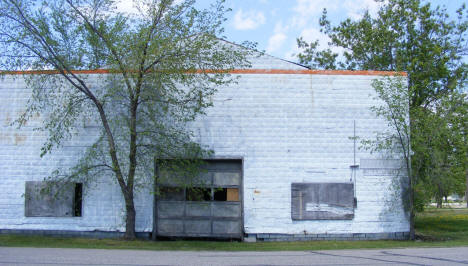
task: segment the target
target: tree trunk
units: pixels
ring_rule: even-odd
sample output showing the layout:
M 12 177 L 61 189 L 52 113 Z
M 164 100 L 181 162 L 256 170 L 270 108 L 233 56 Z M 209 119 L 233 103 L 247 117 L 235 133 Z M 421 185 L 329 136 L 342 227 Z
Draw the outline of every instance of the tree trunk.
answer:
M 468 207 L 468 168 L 466 171 L 466 189 L 465 196 L 465 200 L 467 203 L 467 209 Z
M 126 207 L 126 229 L 124 237 L 127 240 L 133 240 L 136 238 L 135 227 L 135 223 L 136 213 L 134 205 L 133 196 L 134 195 L 130 196 L 129 194 L 128 200 L 126 196 L 126 201 L 125 199 Z
M 440 184 L 437 185 L 438 189 L 438 193 L 436 197 L 437 207 L 438 208 L 442 208 L 442 204 L 443 198 L 441 186 Z
M 437 208 L 442 208 L 442 198 L 441 197 L 437 197 L 436 201 L 437 203 L 436 209 Z
M 414 220 L 415 216 L 414 203 L 414 186 L 412 174 L 411 169 L 408 158 L 407 160 L 408 164 L 407 163 L 407 168 L 409 183 L 409 200 L 410 224 L 410 229 L 409 236 L 410 240 L 415 240 L 415 224 Z
M 409 234 L 410 240 L 415 240 L 415 234 L 414 219 L 415 215 L 414 210 L 415 209 L 411 210 L 410 217 L 410 230 Z
M 129 189 L 128 187 L 121 187 L 121 190 L 123 194 L 125 202 L 126 214 L 126 229 L 124 237 L 127 240 L 134 240 L 136 237 L 135 230 L 136 210 L 135 212 L 134 202 L 133 189 Z

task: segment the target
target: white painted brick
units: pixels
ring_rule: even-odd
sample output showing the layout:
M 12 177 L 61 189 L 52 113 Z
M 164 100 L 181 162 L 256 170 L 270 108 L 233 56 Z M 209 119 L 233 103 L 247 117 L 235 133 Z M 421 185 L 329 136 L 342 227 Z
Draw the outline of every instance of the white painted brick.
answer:
M 348 182 L 352 173 L 349 166 L 353 164 L 353 142 L 349 139 L 353 133 L 353 120 L 356 120 L 356 134 L 362 138 L 371 137 L 374 131 L 385 128 L 385 123 L 374 116 L 368 107 L 376 104 L 371 83 L 376 76 L 341 75 L 269 74 L 242 74 L 238 84 L 220 88 L 217 94 L 213 96 L 214 106 L 207 111 L 207 115 L 192 123 L 196 139 L 214 150 L 218 158 L 243 158 L 244 227 L 246 233 L 264 233 L 299 234 L 305 231 L 309 233 L 370 233 L 408 231 L 409 225 L 401 206 L 401 201 L 388 201 L 391 197 L 391 176 L 364 175 L 362 169 L 357 170 L 356 192 L 358 203 L 354 219 L 349 221 L 291 221 L 291 182 Z M 61 218 L 24 217 L 24 181 L 40 180 L 58 166 L 70 166 L 92 141 L 97 131 L 92 128 L 80 129 L 80 134 L 66 143 L 62 149 L 44 158 L 39 157 L 41 146 L 46 134 L 32 130 L 41 122 L 39 117 L 21 130 L 8 126 L 24 108 L 30 93 L 21 76 L 5 76 L 0 82 L 0 205 L 0 229 L 44 229 L 89 231 L 96 230 L 124 231 L 124 204 L 118 185 L 114 182 L 104 180 L 86 189 L 83 203 L 83 217 Z M 137 231 L 151 231 L 153 196 L 148 189 L 136 193 Z M 300 66 L 269 56 L 264 56 L 254 60 L 253 69 L 304 69 Z M 356 161 L 379 157 L 357 149 Z

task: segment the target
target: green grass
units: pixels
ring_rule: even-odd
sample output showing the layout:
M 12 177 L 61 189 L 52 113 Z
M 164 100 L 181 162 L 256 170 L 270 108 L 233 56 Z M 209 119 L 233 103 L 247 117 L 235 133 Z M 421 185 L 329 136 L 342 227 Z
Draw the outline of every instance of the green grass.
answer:
M 430 241 L 466 241 L 468 244 L 468 209 L 439 209 L 431 208 L 416 217 L 415 224 L 418 233 L 423 240 Z
M 425 213 L 417 215 L 416 220 L 416 225 L 417 233 L 421 238 L 416 241 L 393 241 L 389 240 L 383 241 L 320 241 L 298 242 L 261 242 L 253 243 L 210 241 L 158 241 L 158 242 L 139 240 L 133 241 L 127 241 L 115 239 L 101 239 L 67 238 L 33 236 L 15 235 L 0 235 L 0 246 L 31 247 L 74 248 L 122 249 L 155 250 L 186 250 L 199 251 L 203 250 L 218 251 L 272 251 L 283 250 L 285 251 L 345 249 L 382 248 L 427 247 L 437 247 L 468 246 L 468 209 L 429 209 Z

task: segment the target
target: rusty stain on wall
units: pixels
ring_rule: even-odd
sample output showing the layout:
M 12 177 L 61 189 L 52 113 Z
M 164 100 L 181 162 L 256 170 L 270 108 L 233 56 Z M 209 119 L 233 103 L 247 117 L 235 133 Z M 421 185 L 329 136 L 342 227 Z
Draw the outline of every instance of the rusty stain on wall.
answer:
M 24 143 L 26 141 L 27 137 L 27 136 L 22 134 L 16 133 L 14 135 L 14 144 L 16 145 L 20 145 Z

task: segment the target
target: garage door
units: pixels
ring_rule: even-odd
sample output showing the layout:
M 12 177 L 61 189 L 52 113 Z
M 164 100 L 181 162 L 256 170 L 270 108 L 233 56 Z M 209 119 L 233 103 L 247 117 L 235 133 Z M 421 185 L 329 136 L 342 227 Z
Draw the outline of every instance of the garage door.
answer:
M 160 182 L 157 186 L 160 192 L 155 198 L 155 220 L 154 231 L 157 232 L 157 236 L 174 237 L 203 237 L 226 238 L 242 238 L 243 227 L 242 210 L 242 164 L 241 160 L 208 160 L 203 168 L 205 169 L 190 187 L 182 187 L 173 182 Z M 170 177 L 171 173 L 166 173 Z

